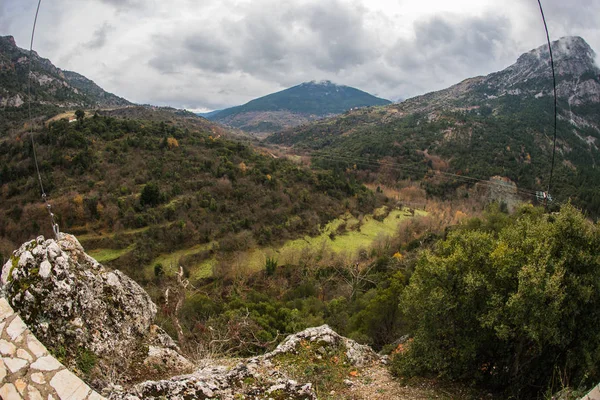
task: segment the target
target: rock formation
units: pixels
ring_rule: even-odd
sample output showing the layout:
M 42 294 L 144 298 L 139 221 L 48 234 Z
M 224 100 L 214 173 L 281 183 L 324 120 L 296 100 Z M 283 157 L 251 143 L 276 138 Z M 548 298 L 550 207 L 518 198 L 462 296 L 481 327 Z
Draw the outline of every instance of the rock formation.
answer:
M 153 324 L 157 309 L 148 295 L 139 285 L 119 271 L 109 270 L 87 255 L 75 237 L 63 233 L 58 241 L 41 237 L 22 245 L 2 268 L 0 288 L 3 295 L 35 335 L 49 348 L 64 353 L 65 360 L 71 359 L 73 365 L 83 356 L 91 354 L 106 368 L 108 364 L 112 365 L 120 359 L 127 365 L 133 360 L 152 368 L 159 364 L 165 369 L 178 373 L 190 370 L 192 365 L 180 355 L 174 341 L 158 327 Z
M 294 367 L 293 362 L 289 364 L 289 357 L 296 355 L 303 349 L 310 348 L 316 358 L 325 357 L 333 351 L 338 350 L 345 354 L 347 361 L 339 361 L 357 367 L 365 367 L 381 362 L 380 358 L 371 348 L 339 335 L 328 326 L 310 328 L 289 336 L 273 351 L 261 356 L 243 360 L 232 368 L 216 365 L 205 367 L 192 374 L 159 381 L 149 381 L 139 384 L 124 392 L 114 392 L 109 396 L 110 400 L 173 399 L 199 399 L 214 398 L 225 399 L 248 398 L 317 399 L 313 384 L 309 382 L 299 382 L 293 378 L 291 371 Z

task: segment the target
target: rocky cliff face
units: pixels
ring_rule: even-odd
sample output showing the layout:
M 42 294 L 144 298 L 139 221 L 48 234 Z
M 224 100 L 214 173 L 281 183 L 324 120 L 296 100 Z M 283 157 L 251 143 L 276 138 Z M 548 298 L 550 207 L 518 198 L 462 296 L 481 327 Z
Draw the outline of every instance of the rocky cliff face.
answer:
M 131 105 L 128 101 L 111 93 L 106 92 L 90 80 L 78 74 L 68 71 L 64 71 L 56 67 L 47 59 L 41 57 L 34 51 L 32 59 L 32 99 L 36 104 L 71 108 L 112 107 Z M 27 88 L 30 52 L 17 46 L 12 36 L 0 36 L 0 107 L 21 107 L 27 97 Z
M 587 102 L 600 102 L 600 69 L 595 63 L 595 53 L 587 43 L 580 37 L 565 37 L 551 43 L 557 80 L 557 91 L 560 97 L 567 99 L 573 104 L 581 104 Z M 551 86 L 552 72 L 549 53 L 547 45 L 543 45 L 520 56 L 516 63 L 502 71 L 488 76 L 481 86 L 497 91 L 496 95 L 512 94 L 537 96 L 537 97 L 553 95 Z
M 493 106 L 497 99 L 507 96 L 517 96 L 521 98 L 540 98 L 553 95 L 552 76 L 548 47 L 545 43 L 539 47 L 521 55 L 516 63 L 499 72 L 493 73 L 484 77 L 476 77 L 468 79 L 450 88 L 416 97 L 403 102 L 399 107 L 407 112 L 440 110 L 441 108 L 463 110 L 467 107 L 478 107 L 485 104 Z M 578 105 L 600 102 L 600 69 L 595 62 L 595 53 L 582 37 L 565 37 L 551 43 L 557 80 L 557 94 L 571 105 Z
M 571 76 L 578 77 L 589 71 L 600 73 L 595 63 L 595 53 L 586 41 L 580 37 L 575 36 L 573 37 L 565 37 L 551 43 L 553 54 L 556 75 L 559 77 L 566 77 Z M 490 80 L 497 78 L 501 78 L 499 84 L 504 86 L 531 79 L 536 79 L 542 77 L 550 78 L 552 75 L 548 48 L 545 44 L 522 55 L 518 58 L 517 62 L 500 73 L 491 75 Z

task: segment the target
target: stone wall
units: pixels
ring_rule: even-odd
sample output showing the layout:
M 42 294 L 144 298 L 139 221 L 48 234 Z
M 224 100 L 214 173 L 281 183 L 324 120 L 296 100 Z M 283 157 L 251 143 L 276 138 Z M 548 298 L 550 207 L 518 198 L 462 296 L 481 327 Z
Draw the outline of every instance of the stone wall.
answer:
M 582 400 L 600 400 L 600 384 L 599 384 L 591 390 L 588 394 L 581 399 Z
M 65 368 L 61 363 L 48 353 L 47 349 L 38 341 L 4 298 L 0 296 L 0 398 L 4 400 L 19 400 L 23 399 L 40 400 L 93 400 L 104 399 L 74 374 Z

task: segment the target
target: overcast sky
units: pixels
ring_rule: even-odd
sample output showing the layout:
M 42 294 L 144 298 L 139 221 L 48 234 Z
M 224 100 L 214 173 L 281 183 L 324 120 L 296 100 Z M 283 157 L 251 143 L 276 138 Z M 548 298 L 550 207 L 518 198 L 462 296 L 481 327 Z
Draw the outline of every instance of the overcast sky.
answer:
M 520 54 L 545 43 L 545 35 L 536 0 L 156 0 L 43 0 L 33 49 L 59 67 L 81 73 L 109 91 L 135 102 L 165 105 L 194 110 L 210 110 L 244 103 L 252 99 L 310 80 L 327 80 L 355 87 L 385 98 L 396 100 L 447 87 L 463 79 L 500 70 L 515 62 Z M 600 0 L 543 0 L 552 39 L 567 35 L 581 35 L 598 53 L 600 45 Z M 0 0 L 0 35 L 14 35 L 19 47 L 28 48 L 37 0 Z

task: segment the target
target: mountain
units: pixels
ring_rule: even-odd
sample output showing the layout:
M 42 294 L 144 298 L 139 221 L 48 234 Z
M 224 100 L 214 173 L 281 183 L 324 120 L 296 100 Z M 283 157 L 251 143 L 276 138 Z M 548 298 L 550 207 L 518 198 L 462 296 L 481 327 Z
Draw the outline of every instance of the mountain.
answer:
M 338 164 L 355 165 L 359 168 L 382 171 L 381 160 L 388 164 L 385 175 L 392 181 L 400 179 L 419 179 L 430 193 L 444 194 L 469 180 L 456 174 L 486 180 L 494 176 L 504 176 L 530 192 L 547 189 L 552 154 L 553 119 L 553 100 L 552 77 L 547 46 L 542 46 L 519 57 L 516 63 L 502 71 L 485 76 L 468 79 L 447 89 L 417 97 L 384 108 L 355 110 L 337 117 L 275 134 L 268 138 L 269 142 L 311 151 L 324 157 L 320 164 L 337 160 Z M 552 192 L 562 201 L 569 198 L 595 215 L 600 215 L 600 77 L 600 70 L 594 62 L 595 53 L 581 37 L 566 37 L 552 43 L 557 76 L 558 110 L 557 158 Z
M 196 115 L 201 117 L 208 118 L 219 113 L 224 110 L 216 110 L 212 111 L 203 113 L 196 113 Z
M 313 81 L 300 84 L 288 89 L 253 100 L 243 105 L 226 109 L 205 117 L 231 127 L 238 128 L 248 132 L 258 133 L 273 132 L 289 127 L 297 126 L 307 122 L 342 113 L 351 109 L 364 107 L 386 105 L 391 101 L 378 98 L 360 90 L 347 86 L 337 85 L 329 81 L 317 82 Z
M 32 77 L 31 81 L 32 107 L 35 115 L 49 115 L 58 113 L 62 109 L 109 107 L 118 107 L 132 105 L 129 101 L 105 91 L 92 81 L 77 73 L 63 70 L 54 66 L 49 60 L 41 57 L 34 51 L 32 59 Z M 17 46 L 13 36 L 2 36 L 0 40 L 0 111 L 5 117 L 7 121 L 18 121 L 22 119 L 26 112 L 28 77 L 30 52 Z

